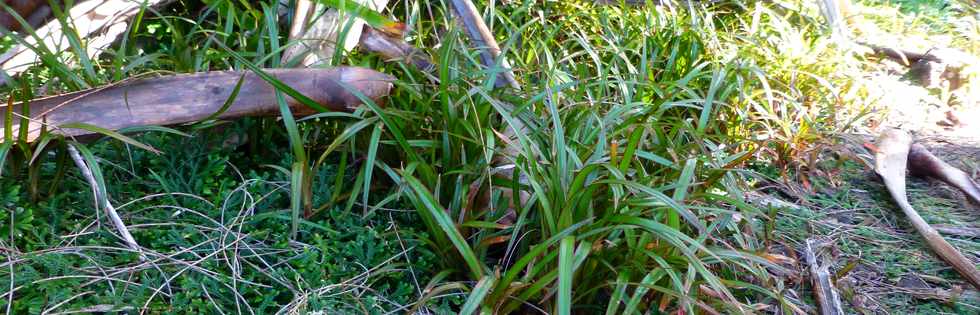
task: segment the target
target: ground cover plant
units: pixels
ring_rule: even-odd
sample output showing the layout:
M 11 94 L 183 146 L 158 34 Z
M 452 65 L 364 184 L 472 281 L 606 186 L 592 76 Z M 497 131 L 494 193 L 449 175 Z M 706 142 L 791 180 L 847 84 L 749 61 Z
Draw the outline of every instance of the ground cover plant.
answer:
M 815 311 L 786 243 L 796 240 L 801 221 L 823 216 L 758 205 L 746 199 L 747 192 L 777 184 L 790 196 L 805 194 L 835 174 L 819 162 L 842 143 L 838 136 L 874 119 L 873 82 L 861 79 L 868 67 L 864 54 L 831 39 L 814 2 L 801 1 L 741 2 L 731 1 L 639 6 L 578 1 L 477 1 L 522 88 L 493 88 L 498 67 L 484 68 L 462 29 L 453 21 L 448 1 L 397 1 L 381 14 L 407 24 L 407 41 L 429 55 L 436 68 L 429 72 L 360 51 L 337 52 L 333 64 L 369 67 L 398 78 L 384 106 L 370 102 L 352 113 L 322 113 L 308 117 L 250 118 L 228 123 L 214 120 L 107 136 L 97 140 L 56 138 L 26 144 L 8 132 L 0 149 L 0 211 L 1 283 L 10 283 L 0 304 L 11 313 L 70 312 L 189 313 L 583 313 L 799 313 Z M 290 64 L 281 60 L 291 16 L 275 2 L 185 1 L 162 9 L 146 10 L 119 41 L 97 59 L 80 58 L 86 43 L 72 40 L 65 53 L 43 52 L 44 60 L 3 90 L 11 101 L 82 89 L 142 76 L 229 69 L 255 71 Z M 76 146 L 101 180 L 97 188 L 109 195 L 144 250 L 137 252 L 125 247 L 94 201 L 92 189 L 72 163 L 67 147 Z

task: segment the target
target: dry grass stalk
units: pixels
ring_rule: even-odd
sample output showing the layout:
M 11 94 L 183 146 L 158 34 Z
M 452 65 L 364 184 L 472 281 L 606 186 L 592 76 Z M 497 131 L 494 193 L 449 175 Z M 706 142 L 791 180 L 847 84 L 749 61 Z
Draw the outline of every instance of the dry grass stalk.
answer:
M 103 208 L 126 245 L 133 250 L 137 252 L 142 253 L 141 247 L 138 245 L 119 215 L 110 202 L 103 189 L 101 189 L 95 179 L 91 170 L 80 155 L 76 148 L 72 145 L 68 145 L 68 150 L 69 154 L 85 179 L 92 188 L 94 197 L 98 208 Z M 141 260 L 143 258 L 141 253 Z

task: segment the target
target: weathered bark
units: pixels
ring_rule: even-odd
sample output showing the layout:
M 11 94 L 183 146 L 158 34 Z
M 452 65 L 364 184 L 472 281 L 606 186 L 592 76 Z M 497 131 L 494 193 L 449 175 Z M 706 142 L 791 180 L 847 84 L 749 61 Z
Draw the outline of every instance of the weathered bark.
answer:
M 30 17 L 34 15 L 34 13 L 47 6 L 47 1 L 41 0 L 4 0 L 3 3 L 11 9 L 16 14 L 21 18 L 30 22 Z M 0 26 L 7 30 L 14 31 L 20 30 L 22 26 L 20 22 L 8 11 L 0 7 Z
M 935 178 L 944 182 L 962 191 L 969 200 L 980 206 L 980 188 L 971 178 L 967 173 L 948 164 L 937 157 L 920 144 L 913 144 L 910 149 L 908 157 L 908 169 L 911 175 L 921 177 Z
M 142 8 L 163 5 L 171 0 L 148 0 L 144 1 L 122 0 L 105 0 L 103 1 L 88 1 L 77 4 L 68 11 L 69 19 L 74 30 L 80 38 L 87 39 L 86 52 L 89 58 L 95 58 L 106 47 L 127 29 L 129 19 L 137 14 Z M 39 61 L 38 55 L 29 46 L 42 46 L 51 51 L 55 52 L 67 49 L 65 34 L 60 21 L 52 21 L 36 30 L 35 34 L 42 41 L 38 42 L 33 36 L 23 38 L 27 45 L 21 44 L 13 47 L 0 57 L 0 68 L 7 76 L 14 77 Z
M 216 71 L 137 80 L 116 85 L 38 99 L 30 101 L 30 121 L 27 141 L 38 139 L 43 121 L 49 131 L 68 136 L 77 136 L 93 133 L 87 130 L 57 128 L 68 123 L 84 123 L 112 130 L 132 127 L 154 125 L 171 125 L 192 122 L 207 118 L 220 110 L 244 74 L 244 79 L 238 95 L 228 108 L 217 117 L 223 119 L 240 117 L 276 114 L 279 110 L 274 87 L 252 72 L 232 71 Z M 378 103 L 388 94 L 394 80 L 391 76 L 368 69 L 352 67 L 341 67 L 328 69 L 269 69 L 264 71 L 330 110 L 351 111 L 361 104 L 360 100 L 340 83 L 352 87 Z M 287 102 L 297 117 L 316 112 L 286 95 Z M 13 104 L 15 115 L 13 126 L 14 134 L 19 133 L 22 104 Z M 6 113 L 5 105 L 0 107 L 0 113 Z
M 948 242 L 918 214 L 908 201 L 906 194 L 906 187 L 905 180 L 910 148 L 912 144 L 912 137 L 906 132 L 896 129 L 892 129 L 881 133 L 876 144 L 877 148 L 875 155 L 875 170 L 882 178 L 891 196 L 909 219 L 914 228 L 923 236 L 926 242 L 937 255 L 948 263 L 976 288 L 980 289 L 980 274 L 974 264 Z
M 420 50 L 399 39 L 391 37 L 368 26 L 364 26 L 360 39 L 359 46 L 361 50 L 377 53 L 388 60 L 403 61 L 413 65 L 420 70 L 428 72 L 436 70 L 429 56 Z
M 459 22 L 463 25 L 464 29 L 476 48 L 481 49 L 481 53 L 480 58 L 485 67 L 491 68 L 496 65 L 496 60 L 501 53 L 501 49 L 473 3 L 469 0 L 451 0 L 451 5 L 456 16 Z M 506 60 L 502 60 L 501 66 L 506 68 L 500 76 L 495 76 L 495 83 L 497 87 L 509 86 L 515 89 L 519 89 L 520 85 L 516 80 Z
M 290 40 L 299 42 L 285 50 L 282 59 L 285 63 L 297 58 L 301 58 L 299 66 L 330 65 L 338 45 L 345 50 L 351 50 L 357 45 L 361 35 L 360 33 L 365 24 L 360 18 L 350 22 L 353 17 L 337 10 L 316 4 L 309 0 L 298 0 L 289 36 Z M 375 10 L 381 10 L 387 6 L 388 0 L 354 0 L 360 4 Z M 343 39 L 339 37 L 349 23 L 353 23 Z
M 806 260 L 809 267 L 809 271 L 813 289 L 814 296 L 819 307 L 820 314 L 825 315 L 840 315 L 844 314 L 839 296 L 832 280 L 829 270 L 829 264 L 821 264 L 818 260 L 815 245 L 816 241 L 809 239 L 806 242 L 804 251 Z

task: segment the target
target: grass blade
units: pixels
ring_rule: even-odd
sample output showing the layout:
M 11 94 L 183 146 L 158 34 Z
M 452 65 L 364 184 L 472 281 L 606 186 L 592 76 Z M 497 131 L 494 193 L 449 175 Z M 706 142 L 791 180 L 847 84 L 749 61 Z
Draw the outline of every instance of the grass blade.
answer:
M 69 123 L 58 126 L 61 128 L 80 129 L 104 135 L 121 141 L 128 144 L 138 147 L 156 154 L 160 154 L 161 152 L 153 147 L 121 134 L 118 132 L 85 123 Z
M 364 20 L 370 26 L 381 31 L 398 38 L 402 37 L 405 30 L 405 24 L 391 20 L 374 10 L 351 0 L 315 0 L 342 12 L 356 16 Z
M 495 280 L 492 274 L 488 274 L 477 282 L 463 306 L 461 308 L 460 314 L 475 314 L 477 310 L 483 303 L 484 299 L 493 287 L 495 283 Z
M 573 275 L 573 261 L 574 237 L 569 236 L 562 239 L 559 250 L 558 288 L 556 304 L 557 313 L 560 315 L 570 315 L 571 311 L 571 298 Z
M 445 210 L 425 187 L 416 178 L 409 174 L 402 174 L 402 179 L 407 183 L 414 193 L 415 196 L 424 207 L 419 211 L 425 211 L 430 216 L 434 218 L 444 234 L 448 237 L 458 252 L 463 258 L 471 274 L 475 278 L 482 278 L 484 274 L 484 268 L 482 264 L 461 234 Z

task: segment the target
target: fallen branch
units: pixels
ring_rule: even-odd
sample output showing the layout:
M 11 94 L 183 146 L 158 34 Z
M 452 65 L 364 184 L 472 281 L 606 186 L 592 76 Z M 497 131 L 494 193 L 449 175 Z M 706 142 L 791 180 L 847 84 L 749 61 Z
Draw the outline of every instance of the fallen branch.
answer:
M 157 125 L 171 125 L 199 121 L 219 112 L 218 118 L 226 119 L 239 117 L 277 114 L 279 110 L 274 87 L 252 72 L 232 71 L 217 71 L 137 80 L 116 85 L 33 100 L 29 102 L 30 112 L 27 141 L 35 141 L 40 135 L 42 124 L 46 124 L 51 132 L 69 136 L 92 134 L 90 130 L 57 128 L 69 123 L 82 123 L 112 130 L 130 127 Z M 327 69 L 268 69 L 264 71 L 330 110 L 351 111 L 361 104 L 360 99 L 347 90 L 346 86 L 354 89 L 380 104 L 384 96 L 388 95 L 394 78 L 370 69 L 351 67 L 340 67 Z M 316 112 L 288 96 L 286 101 L 298 117 Z M 13 122 L 14 135 L 19 133 L 22 103 L 12 105 L 16 116 Z M 238 95 L 224 111 L 220 112 L 240 80 L 243 80 Z M 0 105 L 0 112 L 6 112 L 5 105 Z
M 906 186 L 905 181 L 907 165 L 912 139 L 908 133 L 895 129 L 886 130 L 877 140 L 875 158 L 875 170 L 883 180 L 891 196 L 903 211 L 919 234 L 923 236 L 926 242 L 937 255 L 948 263 L 973 285 L 980 289 L 980 274 L 973 263 L 949 243 L 918 214 L 908 201 L 906 194 Z
M 832 32 L 832 38 L 841 41 L 848 41 L 852 36 L 848 25 L 846 16 L 850 6 L 850 0 L 819 0 L 818 3 L 822 14 Z
M 946 163 L 931 153 L 925 147 L 920 144 L 913 144 L 910 149 L 908 157 L 908 169 L 911 175 L 921 177 L 933 178 L 938 179 L 962 191 L 969 200 L 980 206 L 980 188 L 971 178 L 967 173 Z
M 822 315 L 839 315 L 844 314 L 839 296 L 833 282 L 829 269 L 829 264 L 819 264 L 815 247 L 816 241 L 812 239 L 807 239 L 804 250 L 805 252 L 805 258 L 809 267 L 810 276 L 812 283 L 814 296 L 816 300 Z
M 306 67 L 316 65 L 330 65 L 339 43 L 343 50 L 351 50 L 357 45 L 361 35 L 360 33 L 366 22 L 352 15 L 341 12 L 336 9 L 315 4 L 310 0 L 298 0 L 295 5 L 293 20 L 290 30 L 289 37 L 290 41 L 297 41 L 297 43 L 287 48 L 282 57 L 283 62 L 287 63 L 301 57 L 299 67 Z M 387 6 L 388 0 L 354 0 L 359 4 L 375 10 L 380 10 Z M 350 27 L 341 39 L 341 35 L 348 26 L 350 23 Z
M 431 62 L 431 58 L 422 51 L 412 46 L 400 39 L 389 36 L 369 26 L 365 25 L 360 38 L 359 46 L 362 50 L 379 54 L 388 61 L 403 61 L 413 65 L 421 71 L 430 72 L 435 70 L 435 65 Z
M 101 189 L 96 181 L 90 168 L 85 162 L 77 150 L 73 145 L 68 145 L 68 150 L 69 154 L 85 179 L 92 188 L 97 207 L 98 212 L 100 207 L 105 210 L 111 221 L 128 247 L 137 252 L 142 254 L 141 248 L 136 242 L 118 214 L 116 210 L 111 204 L 103 189 Z
M 86 39 L 86 53 L 89 58 L 95 58 L 104 48 L 109 46 L 118 36 L 126 31 L 129 19 L 139 13 L 143 8 L 161 5 L 171 0 L 103 0 L 82 2 L 69 9 L 67 19 L 79 38 Z M 24 42 L 12 48 L 0 57 L 0 68 L 6 74 L 0 81 L 6 81 L 7 77 L 14 77 L 39 61 L 38 55 L 32 47 L 37 48 L 42 46 L 48 50 L 56 53 L 67 48 L 62 46 L 68 42 L 60 21 L 54 19 L 35 31 L 36 38 L 32 36 L 23 38 Z
M 954 235 L 958 236 L 976 238 L 980 238 L 980 228 L 970 227 L 962 227 L 946 225 L 936 225 L 935 229 L 943 234 Z
M 18 0 L 16 1 L 3 1 L 17 15 L 28 22 L 32 27 L 36 25 L 50 14 L 50 9 L 46 0 Z M 14 15 L 4 9 L 0 8 L 0 26 L 7 30 L 13 31 L 17 31 L 21 29 L 22 25 Z
M 451 0 L 453 10 L 458 20 L 463 26 L 465 31 L 473 42 L 473 45 L 481 50 L 480 58 L 484 66 L 490 69 L 495 68 L 496 63 L 495 61 L 501 53 L 501 49 L 471 0 Z M 510 86 L 515 89 L 520 89 L 520 85 L 516 80 L 506 60 L 502 60 L 502 65 L 505 69 L 500 77 L 495 75 L 495 81 L 496 87 Z

